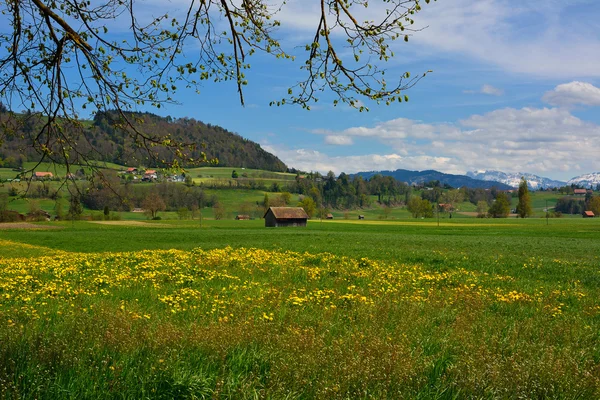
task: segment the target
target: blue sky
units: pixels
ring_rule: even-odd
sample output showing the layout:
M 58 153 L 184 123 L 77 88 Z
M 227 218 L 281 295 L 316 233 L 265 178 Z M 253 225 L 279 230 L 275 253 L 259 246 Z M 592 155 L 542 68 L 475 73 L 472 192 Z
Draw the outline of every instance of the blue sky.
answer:
M 221 126 L 259 143 L 289 165 L 303 170 L 345 172 L 402 168 L 419 170 L 434 169 L 450 173 L 464 173 L 469 170 L 496 169 L 508 172 L 527 172 L 564 180 L 584 173 L 600 171 L 600 2 L 596 0 L 546 0 L 538 2 L 507 0 L 439 0 L 425 5 L 415 18 L 417 27 L 424 28 L 408 41 L 395 43 L 396 57 L 387 63 L 388 78 L 410 71 L 413 76 L 429 70 L 434 71 L 408 91 L 410 102 L 386 106 L 364 101 L 371 111 L 361 113 L 346 106 L 333 107 L 327 94 L 310 112 L 295 106 L 271 107 L 269 102 L 286 96 L 287 88 L 300 79 L 302 60 L 282 61 L 263 55 L 250 56 L 251 70 L 247 72 L 249 83 L 245 90 L 246 107 L 240 106 L 235 86 L 227 83 L 205 84 L 199 94 L 181 89 L 175 96 L 179 104 L 150 111 L 175 117 L 190 117 Z M 277 35 L 285 49 L 293 53 L 313 36 L 318 16 L 316 0 L 289 0 L 277 17 L 283 24 Z M 147 12 L 155 15 L 162 12 L 176 13 L 189 4 L 188 0 L 146 0 Z M 368 9 L 354 5 L 359 20 L 385 12 L 385 2 L 372 0 Z M 191 47 L 185 54 L 192 60 L 196 55 Z

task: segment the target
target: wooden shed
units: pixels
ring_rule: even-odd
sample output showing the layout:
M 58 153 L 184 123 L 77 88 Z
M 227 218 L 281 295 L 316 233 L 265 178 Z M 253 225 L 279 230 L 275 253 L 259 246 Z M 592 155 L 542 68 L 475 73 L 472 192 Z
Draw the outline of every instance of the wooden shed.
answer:
M 267 227 L 306 226 L 308 217 L 307 213 L 300 207 L 270 207 L 264 215 L 265 223 L 265 227 Z
M 326 219 L 330 220 L 334 219 L 333 214 L 329 213 L 326 215 Z
M 245 215 L 239 214 L 240 215 L 236 215 L 235 219 L 238 220 L 249 220 L 251 219 L 249 215 Z
M 595 213 L 594 215 L 593 211 L 584 211 L 583 213 L 583 217 L 586 218 L 593 218 L 595 217 Z
M 365 216 L 364 215 L 360 215 L 359 214 L 358 219 L 361 220 L 365 219 Z

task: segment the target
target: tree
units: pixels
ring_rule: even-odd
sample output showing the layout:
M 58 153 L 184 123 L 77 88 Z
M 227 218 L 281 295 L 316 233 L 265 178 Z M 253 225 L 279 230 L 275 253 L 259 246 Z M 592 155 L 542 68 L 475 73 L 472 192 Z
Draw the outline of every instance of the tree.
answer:
M 303 46 L 304 56 L 297 56 L 287 52 L 275 38 L 281 23 L 276 18 L 276 11 L 287 6 L 285 0 L 276 5 L 264 0 L 222 0 L 190 1 L 184 10 L 173 15 L 145 12 L 146 3 L 119 0 L 81 1 L 10 0 L 0 3 L 2 26 L 6 27 L 0 35 L 0 102 L 13 110 L 21 108 L 41 111 L 27 134 L 41 159 L 67 164 L 88 161 L 98 149 L 89 153 L 81 151 L 85 126 L 78 120 L 81 112 L 100 113 L 115 109 L 112 126 L 157 159 L 154 146 L 168 148 L 181 159 L 186 158 L 186 149 L 194 144 L 177 142 L 159 134 L 149 133 L 136 127 L 136 116 L 126 113 L 146 105 L 160 108 L 162 104 L 174 102 L 174 93 L 182 86 L 198 91 L 206 81 L 232 81 L 236 86 L 240 102 L 244 105 L 245 70 L 249 69 L 248 57 L 257 53 L 290 60 L 298 58 L 305 77 L 299 82 L 290 82 L 286 97 L 272 101 L 272 105 L 297 104 L 308 109 L 324 90 L 334 93 L 333 105 L 343 102 L 362 111 L 366 109 L 360 98 L 389 104 L 408 100 L 404 92 L 415 85 L 426 73 L 413 76 L 407 72 L 395 78 L 387 77 L 381 64 L 394 56 L 390 43 L 398 38 L 406 41 L 419 29 L 414 27 L 414 15 L 422 9 L 420 0 L 387 0 L 379 10 L 365 21 L 358 13 L 369 5 L 374 9 L 380 2 L 365 1 L 320 0 L 320 13 L 315 15 L 314 36 Z M 34 114 L 21 118 L 21 123 L 29 123 Z M 4 129 L 2 135 L 10 135 L 15 129 Z M 119 25 L 119 32 L 111 32 L 109 27 Z
M 525 178 L 521 176 L 521 181 L 519 185 L 518 194 L 518 199 L 519 199 L 516 210 L 519 217 L 524 218 L 531 216 L 533 213 L 531 205 L 531 199 L 528 188 L 527 182 Z
M 177 211 L 178 218 L 181 220 L 185 220 L 189 219 L 190 214 L 190 210 L 186 207 L 180 207 Z
M 291 199 L 291 193 L 287 192 L 283 192 L 280 194 L 280 198 L 283 205 L 286 206 L 290 203 Z
M 488 211 L 488 215 L 493 218 L 506 218 L 510 213 L 510 197 L 502 192 L 498 192 L 495 200 L 491 206 Z
M 600 196 L 593 196 L 590 200 L 587 207 L 589 211 L 593 212 L 595 216 L 600 216 Z
M 233 179 L 237 179 L 239 176 L 236 170 L 233 170 L 231 176 Z
M 476 206 L 477 216 L 479 218 L 484 218 L 486 215 L 489 208 L 489 207 L 488 203 L 484 200 L 479 200 L 481 201 L 478 201 Z
M 407 204 L 407 208 L 414 218 L 416 218 L 420 215 L 421 209 L 421 205 L 422 199 L 418 197 L 414 196 L 415 197 L 411 197 Z
M 308 196 L 306 196 L 299 202 L 298 207 L 302 207 L 307 214 L 308 214 L 309 218 L 312 218 L 315 212 L 317 207 L 316 204 L 312 198 Z
M 156 190 L 151 190 L 143 201 L 142 206 L 145 211 L 147 215 L 154 219 L 157 217 L 157 212 L 162 211 L 166 209 L 166 205 L 163 199 Z
M 420 206 L 420 216 L 424 217 L 425 218 L 433 218 L 434 215 L 433 210 L 433 204 L 428 200 L 422 200 Z
M 450 212 L 450 216 L 456 210 L 458 205 L 464 201 L 464 193 L 457 189 L 453 189 L 446 192 L 442 195 L 443 201 L 447 204 L 449 204 L 448 211 Z
M 219 220 L 223 219 L 225 214 L 225 209 L 221 202 L 216 202 L 213 206 L 213 215 L 215 220 Z
M 71 195 L 69 203 L 68 216 L 70 220 L 78 220 L 83 212 L 83 209 L 79 196 L 72 194 L 74 195 Z
M 433 218 L 433 205 L 429 200 L 425 200 L 415 196 L 416 197 L 411 197 L 407 205 L 408 212 L 409 210 L 414 218 L 422 217 L 429 218 Z
M 0 193 L 0 212 L 6 211 L 8 209 L 8 205 L 9 197 L 7 193 Z

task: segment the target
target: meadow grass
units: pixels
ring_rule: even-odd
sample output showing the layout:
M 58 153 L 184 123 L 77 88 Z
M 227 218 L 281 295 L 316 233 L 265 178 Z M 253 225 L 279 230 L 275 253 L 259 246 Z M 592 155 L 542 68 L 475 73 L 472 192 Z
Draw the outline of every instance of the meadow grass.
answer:
M 49 230 L 0 229 L 0 398 L 474 398 L 597 398 L 600 394 L 600 258 L 600 223 L 594 219 L 527 219 L 482 220 L 453 218 L 440 221 L 422 220 L 312 221 L 303 229 L 263 228 L 264 221 L 204 221 L 201 229 L 198 221 L 147 221 L 142 226 L 102 225 L 85 222 L 41 223 L 62 228 Z

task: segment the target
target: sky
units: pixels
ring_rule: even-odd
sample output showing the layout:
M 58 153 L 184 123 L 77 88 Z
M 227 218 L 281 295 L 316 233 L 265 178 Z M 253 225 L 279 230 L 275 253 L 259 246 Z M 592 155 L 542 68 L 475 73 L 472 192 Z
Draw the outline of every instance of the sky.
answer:
M 259 54 L 248 58 L 251 68 L 246 74 L 249 82 L 245 89 L 245 106 L 240 105 L 235 85 L 224 83 L 206 83 L 198 93 L 182 89 L 175 96 L 178 103 L 153 111 L 158 114 L 192 118 L 221 126 L 259 143 L 291 167 L 307 171 L 354 173 L 360 171 L 405 169 L 418 170 L 432 169 L 459 174 L 477 170 L 532 173 L 555 179 L 567 180 L 575 176 L 600 170 L 600 2 L 596 0 L 546 0 L 537 2 L 509 0 L 437 0 L 422 4 L 423 10 L 415 16 L 417 31 L 408 42 L 394 41 L 395 57 L 383 65 L 390 80 L 408 71 L 414 76 L 433 71 L 407 92 L 410 101 L 386 106 L 363 100 L 369 111 L 362 113 L 345 105 L 332 106 L 333 95 L 327 94 L 308 111 L 293 105 L 270 107 L 269 102 L 285 97 L 288 88 L 302 78 L 302 59 L 287 61 Z M 301 55 L 300 48 L 311 39 L 318 21 L 318 0 L 288 0 L 277 16 L 282 26 L 275 34 L 287 51 Z M 145 0 L 144 11 L 153 15 L 163 12 L 178 13 L 188 5 L 190 0 Z M 385 1 L 371 0 L 368 8 L 355 5 L 352 9 L 359 20 L 385 14 Z M 191 60 L 198 55 L 189 47 L 183 55 Z

